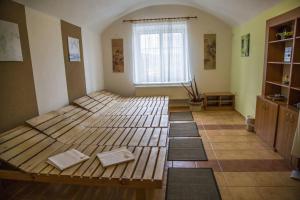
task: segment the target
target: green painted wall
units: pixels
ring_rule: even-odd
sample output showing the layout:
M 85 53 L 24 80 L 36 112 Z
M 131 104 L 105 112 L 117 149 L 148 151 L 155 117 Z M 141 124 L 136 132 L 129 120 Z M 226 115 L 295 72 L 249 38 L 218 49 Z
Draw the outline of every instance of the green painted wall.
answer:
M 246 23 L 234 28 L 233 27 L 232 52 L 231 85 L 231 92 L 236 93 L 236 110 L 245 116 L 250 115 L 255 115 L 256 99 L 257 95 L 261 94 L 263 75 L 264 52 L 265 32 L 266 20 L 273 17 L 281 14 L 299 6 L 300 6 L 300 0 L 283 0 L 283 1 L 271 8 L 256 16 Z M 250 57 L 241 57 L 241 36 L 250 32 Z

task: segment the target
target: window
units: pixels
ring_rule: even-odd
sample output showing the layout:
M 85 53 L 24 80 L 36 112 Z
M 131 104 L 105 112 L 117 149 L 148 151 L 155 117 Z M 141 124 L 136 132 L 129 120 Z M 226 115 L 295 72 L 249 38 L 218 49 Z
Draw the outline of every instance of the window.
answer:
M 138 23 L 133 25 L 133 54 L 134 76 L 134 84 L 167 84 L 188 82 L 190 77 L 189 70 L 188 53 L 187 30 L 186 22 L 163 22 L 159 23 L 146 23 L 142 24 Z

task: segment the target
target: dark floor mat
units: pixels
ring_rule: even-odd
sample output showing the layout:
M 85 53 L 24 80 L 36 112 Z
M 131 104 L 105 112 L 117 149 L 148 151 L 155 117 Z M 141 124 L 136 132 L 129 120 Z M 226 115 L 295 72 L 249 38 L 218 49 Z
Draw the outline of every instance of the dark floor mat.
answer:
M 215 178 L 213 172 L 211 168 L 168 168 L 167 188 L 166 195 L 166 200 L 222 200 Z
M 207 156 L 201 139 L 197 138 L 171 138 L 169 141 L 168 160 L 171 161 L 208 161 Z
M 170 112 L 170 119 L 168 120 L 173 121 L 193 121 L 193 117 L 192 112 Z
M 196 123 L 194 122 L 190 122 L 186 123 L 170 123 L 169 136 L 170 137 L 199 137 L 198 128 Z

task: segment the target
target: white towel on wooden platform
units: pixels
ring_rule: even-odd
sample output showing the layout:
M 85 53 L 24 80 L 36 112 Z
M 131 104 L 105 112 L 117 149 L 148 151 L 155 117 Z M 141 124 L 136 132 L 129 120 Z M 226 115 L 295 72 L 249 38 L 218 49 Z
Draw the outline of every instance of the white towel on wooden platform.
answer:
M 300 113 L 299 111 L 298 123 L 294 138 L 293 143 L 293 145 L 291 153 L 292 155 L 298 158 L 300 158 Z

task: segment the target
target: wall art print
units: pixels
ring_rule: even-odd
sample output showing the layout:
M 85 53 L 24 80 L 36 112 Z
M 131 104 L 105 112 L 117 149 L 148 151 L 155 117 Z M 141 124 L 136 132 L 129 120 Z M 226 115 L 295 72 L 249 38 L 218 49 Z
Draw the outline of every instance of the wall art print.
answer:
M 204 34 L 204 69 L 207 70 L 211 70 L 216 69 L 216 34 Z
M 0 61 L 23 61 L 22 51 L 20 37 L 18 24 L 6 21 L 0 20 Z
M 124 62 L 123 45 L 123 39 L 112 39 L 112 54 L 113 68 L 113 72 L 124 72 Z

